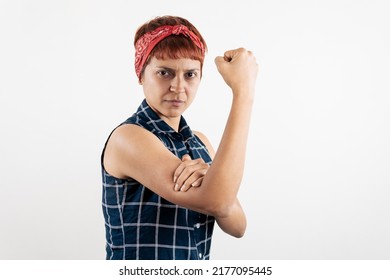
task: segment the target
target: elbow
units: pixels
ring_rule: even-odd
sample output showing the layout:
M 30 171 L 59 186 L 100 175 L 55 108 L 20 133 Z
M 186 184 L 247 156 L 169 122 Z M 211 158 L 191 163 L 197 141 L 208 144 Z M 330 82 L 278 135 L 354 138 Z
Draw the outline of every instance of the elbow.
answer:
M 220 202 L 215 202 L 209 210 L 210 214 L 216 218 L 225 218 L 231 215 L 231 214 L 233 210 L 232 203 Z
M 240 220 L 238 220 L 236 225 L 229 234 L 232 236 L 236 238 L 241 238 L 245 235 L 246 229 L 246 219 L 244 218 Z
M 242 238 L 246 231 L 247 223 L 246 216 L 241 207 L 238 201 L 235 203 L 226 205 L 222 204 L 215 213 L 216 215 L 215 217 L 221 229 L 226 233 L 236 238 Z
M 238 227 L 237 228 L 232 234 L 233 237 L 237 238 L 241 238 L 245 235 L 246 229 L 246 222 L 245 224 Z
M 238 231 L 232 234 L 231 235 L 236 238 L 238 238 L 238 239 L 243 237 L 245 233 L 245 230 L 241 231 Z

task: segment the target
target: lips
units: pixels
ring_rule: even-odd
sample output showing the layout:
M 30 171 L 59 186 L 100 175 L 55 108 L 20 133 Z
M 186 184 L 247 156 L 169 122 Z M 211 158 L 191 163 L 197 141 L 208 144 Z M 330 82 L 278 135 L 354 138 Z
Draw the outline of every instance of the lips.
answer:
M 165 101 L 167 102 L 173 106 L 177 106 L 176 107 L 183 105 L 181 104 L 184 104 L 184 101 L 180 100 L 169 100 Z

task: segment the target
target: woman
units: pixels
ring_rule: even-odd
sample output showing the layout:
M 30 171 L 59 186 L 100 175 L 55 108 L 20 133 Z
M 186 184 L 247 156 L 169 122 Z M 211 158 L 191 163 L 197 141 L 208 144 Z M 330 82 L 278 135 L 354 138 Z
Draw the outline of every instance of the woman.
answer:
M 103 209 L 106 225 L 107 259 L 209 259 L 211 239 L 215 220 L 226 233 L 240 238 L 244 233 L 246 226 L 246 219 L 237 197 L 243 170 L 248 130 L 257 72 L 257 64 L 252 53 L 244 49 L 229 50 L 223 56 L 215 59 L 218 70 L 234 94 L 230 114 L 217 152 L 215 153 L 208 140 L 202 133 L 191 131 L 182 115 L 194 99 L 201 79 L 206 43 L 196 28 L 188 21 L 180 17 L 164 16 L 151 20 L 140 27 L 136 33 L 134 42 L 136 51 L 135 67 L 139 82 L 143 88 L 145 98 L 135 114 L 114 130 L 107 141 L 102 155 L 103 197 Z

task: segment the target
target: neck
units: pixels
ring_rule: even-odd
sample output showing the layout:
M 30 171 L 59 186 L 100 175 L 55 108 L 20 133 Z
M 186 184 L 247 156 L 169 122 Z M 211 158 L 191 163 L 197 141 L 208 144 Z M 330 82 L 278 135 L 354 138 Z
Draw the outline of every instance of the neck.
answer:
M 159 117 L 166 122 L 169 126 L 177 132 L 178 132 L 180 123 L 181 116 L 173 118 L 169 118 L 162 116 Z

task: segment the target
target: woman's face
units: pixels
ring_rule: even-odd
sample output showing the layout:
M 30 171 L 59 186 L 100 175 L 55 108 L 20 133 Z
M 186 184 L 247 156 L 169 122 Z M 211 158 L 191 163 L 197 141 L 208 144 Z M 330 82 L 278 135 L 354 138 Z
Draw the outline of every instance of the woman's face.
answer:
M 152 56 L 142 75 L 141 81 L 146 99 L 149 105 L 167 124 L 176 129 L 179 123 L 180 117 L 185 110 L 190 106 L 195 96 L 200 83 L 201 71 L 201 65 L 199 61 L 185 58 L 181 59 L 173 59 L 159 60 Z

